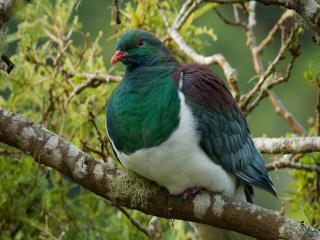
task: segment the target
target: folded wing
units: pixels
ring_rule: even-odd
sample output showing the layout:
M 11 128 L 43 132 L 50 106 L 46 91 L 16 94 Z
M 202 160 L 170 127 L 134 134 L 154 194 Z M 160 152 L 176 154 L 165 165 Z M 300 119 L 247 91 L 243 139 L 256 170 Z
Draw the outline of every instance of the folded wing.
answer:
M 214 74 L 211 70 L 204 66 L 193 64 L 186 64 L 178 67 L 175 73 L 174 77 L 185 96 L 186 102 L 191 108 L 194 115 L 198 123 L 198 129 L 200 136 L 200 145 L 203 151 L 216 163 L 222 166 L 225 170 L 234 174 L 245 184 L 247 197 L 252 190 L 251 185 L 261 188 L 275 195 L 276 193 L 271 180 L 266 170 L 264 162 L 261 155 L 255 147 L 251 138 L 247 123 L 241 111 L 238 107 L 229 91 L 221 79 Z

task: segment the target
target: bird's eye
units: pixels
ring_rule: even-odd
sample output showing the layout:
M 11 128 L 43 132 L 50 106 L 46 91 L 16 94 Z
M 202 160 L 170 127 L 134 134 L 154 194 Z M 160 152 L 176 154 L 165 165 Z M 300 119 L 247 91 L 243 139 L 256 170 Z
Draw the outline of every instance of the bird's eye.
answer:
M 144 40 L 143 39 L 139 39 L 137 44 L 139 45 L 137 46 L 143 46 L 144 44 Z

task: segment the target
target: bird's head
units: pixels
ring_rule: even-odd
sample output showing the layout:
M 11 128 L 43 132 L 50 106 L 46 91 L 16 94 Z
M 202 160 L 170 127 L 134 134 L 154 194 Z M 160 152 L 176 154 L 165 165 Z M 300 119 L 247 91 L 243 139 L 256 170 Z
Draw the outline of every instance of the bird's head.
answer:
M 170 52 L 163 44 L 160 40 L 151 33 L 143 30 L 135 29 L 136 30 L 131 30 L 123 34 L 117 43 L 116 51 L 111 59 L 111 63 L 114 64 L 119 61 L 130 67 L 149 66 L 155 64 L 172 62 L 176 62 L 175 58 L 174 58 Z

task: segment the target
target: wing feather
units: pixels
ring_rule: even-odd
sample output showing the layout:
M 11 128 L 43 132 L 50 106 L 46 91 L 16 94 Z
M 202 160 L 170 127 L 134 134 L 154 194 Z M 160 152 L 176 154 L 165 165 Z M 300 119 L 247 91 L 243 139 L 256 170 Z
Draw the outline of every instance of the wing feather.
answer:
M 275 195 L 276 195 L 272 182 L 267 172 L 261 155 L 255 147 L 251 138 L 248 126 L 244 117 L 224 83 L 208 68 L 197 64 L 188 64 L 177 67 L 174 77 L 177 81 L 182 81 L 182 86 L 181 90 L 185 96 L 186 102 L 191 108 L 198 124 L 198 129 L 200 136 L 200 145 L 203 151 L 215 162 L 220 165 L 226 170 L 236 175 L 246 186 L 246 193 L 252 192 L 251 185 L 261 188 Z

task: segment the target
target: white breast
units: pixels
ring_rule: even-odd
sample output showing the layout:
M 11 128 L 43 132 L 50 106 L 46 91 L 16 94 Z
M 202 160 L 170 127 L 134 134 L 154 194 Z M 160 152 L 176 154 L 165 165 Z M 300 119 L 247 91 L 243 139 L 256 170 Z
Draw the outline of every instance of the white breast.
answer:
M 202 150 L 199 145 L 199 137 L 196 131 L 196 121 L 185 101 L 183 94 L 179 93 L 181 105 L 180 112 L 180 122 L 178 128 L 175 130 L 167 141 L 155 147 L 139 150 L 129 155 L 120 152 L 115 148 L 119 159 L 125 167 L 145 177 L 158 183 L 158 184 L 167 188 L 171 194 L 179 194 L 188 188 L 197 187 L 203 187 L 214 192 L 219 192 L 230 197 L 234 196 L 236 187 L 235 178 L 232 174 L 227 173 L 222 167 L 214 163 Z

